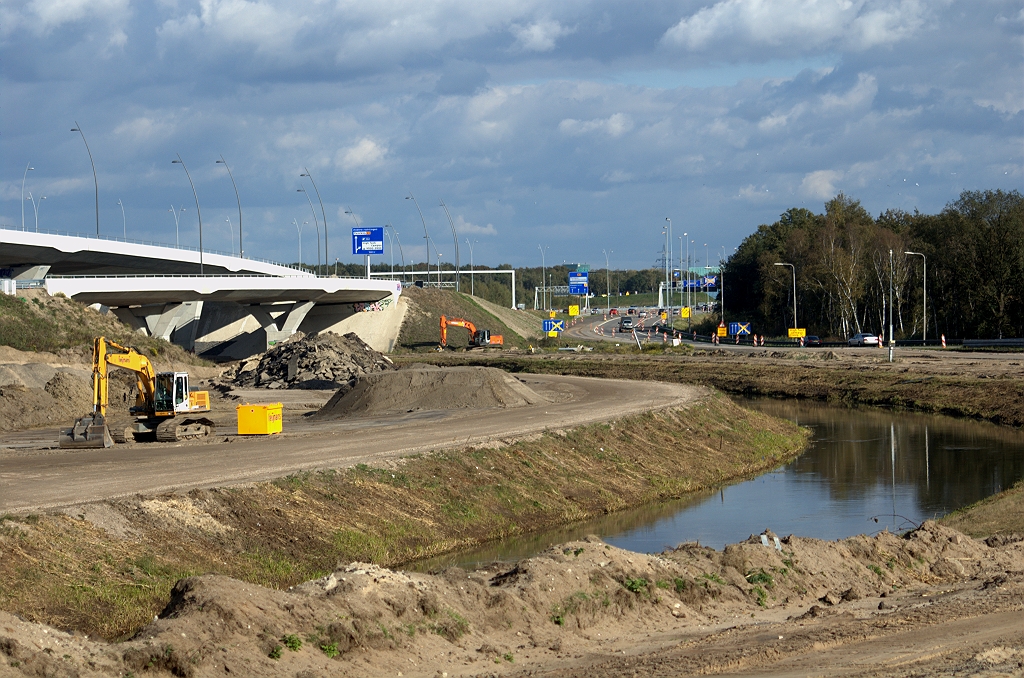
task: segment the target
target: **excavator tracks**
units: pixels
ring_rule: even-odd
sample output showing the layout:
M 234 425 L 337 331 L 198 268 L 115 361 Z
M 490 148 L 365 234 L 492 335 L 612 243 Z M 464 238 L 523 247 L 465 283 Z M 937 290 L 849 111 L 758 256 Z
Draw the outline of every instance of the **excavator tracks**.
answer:
M 214 422 L 207 418 L 191 418 L 183 419 L 173 418 L 161 422 L 156 429 L 156 441 L 161 442 L 176 442 L 203 438 L 212 434 L 215 428 Z

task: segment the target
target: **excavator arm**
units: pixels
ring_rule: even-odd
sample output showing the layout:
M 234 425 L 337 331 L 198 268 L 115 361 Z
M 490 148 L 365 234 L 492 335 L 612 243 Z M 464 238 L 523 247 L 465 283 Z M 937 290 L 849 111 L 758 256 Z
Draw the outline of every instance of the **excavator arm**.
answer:
M 469 330 L 471 337 L 477 332 L 476 328 L 474 324 L 467 320 L 459 318 L 448 318 L 443 314 L 440 319 L 440 330 L 441 340 L 440 344 L 441 348 L 447 347 L 447 328 L 450 326 L 467 328 Z
M 156 375 L 151 361 L 131 347 L 125 347 L 99 336 L 94 343 L 93 370 L 93 411 L 105 417 L 109 400 L 108 377 L 108 364 L 135 372 L 138 391 L 135 410 L 140 411 L 151 409 L 155 399 Z

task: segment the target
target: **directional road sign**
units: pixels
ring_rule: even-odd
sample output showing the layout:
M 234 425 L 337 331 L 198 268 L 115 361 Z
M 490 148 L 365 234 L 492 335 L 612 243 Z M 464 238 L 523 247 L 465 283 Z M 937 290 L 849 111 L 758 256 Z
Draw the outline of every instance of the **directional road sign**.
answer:
M 569 294 L 574 295 L 588 295 L 588 272 L 580 271 L 576 271 L 568 273 L 569 289 Z
M 543 321 L 543 331 L 548 333 L 553 332 L 565 332 L 565 323 L 564 319 L 547 319 Z
M 751 322 L 731 322 L 729 325 L 729 336 L 742 335 L 747 335 L 751 334 Z
M 352 255 L 382 255 L 384 252 L 384 226 L 379 227 L 364 227 L 352 228 Z

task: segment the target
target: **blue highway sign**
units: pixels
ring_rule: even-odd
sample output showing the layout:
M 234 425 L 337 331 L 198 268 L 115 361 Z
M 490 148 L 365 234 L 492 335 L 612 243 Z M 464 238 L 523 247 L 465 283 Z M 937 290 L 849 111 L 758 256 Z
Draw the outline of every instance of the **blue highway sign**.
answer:
M 543 322 L 543 332 L 565 332 L 565 323 L 564 319 L 545 319 Z
M 384 252 L 384 227 L 364 227 L 352 228 L 352 255 L 382 255 Z

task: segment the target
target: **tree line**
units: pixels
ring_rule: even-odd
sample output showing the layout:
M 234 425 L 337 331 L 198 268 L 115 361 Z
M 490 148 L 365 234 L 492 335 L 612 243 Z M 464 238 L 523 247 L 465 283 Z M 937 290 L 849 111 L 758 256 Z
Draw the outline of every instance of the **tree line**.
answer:
M 775 263 L 789 263 L 795 265 L 798 324 L 811 334 L 840 339 L 862 331 L 881 335 L 888 325 L 889 293 L 891 280 L 894 333 L 897 339 L 921 339 L 925 325 L 930 340 L 943 334 L 950 338 L 999 338 L 1024 336 L 1024 199 L 1018 191 L 990 191 L 965 191 L 935 216 L 888 209 L 874 219 L 858 202 L 841 193 L 826 203 L 822 215 L 802 208 L 789 209 L 775 223 L 759 226 L 723 265 L 725 308 L 728 319 L 750 321 L 758 333 L 782 336 L 793 323 L 793 286 L 790 268 Z M 923 254 L 927 262 L 927 318 L 923 309 L 923 259 L 907 251 Z

